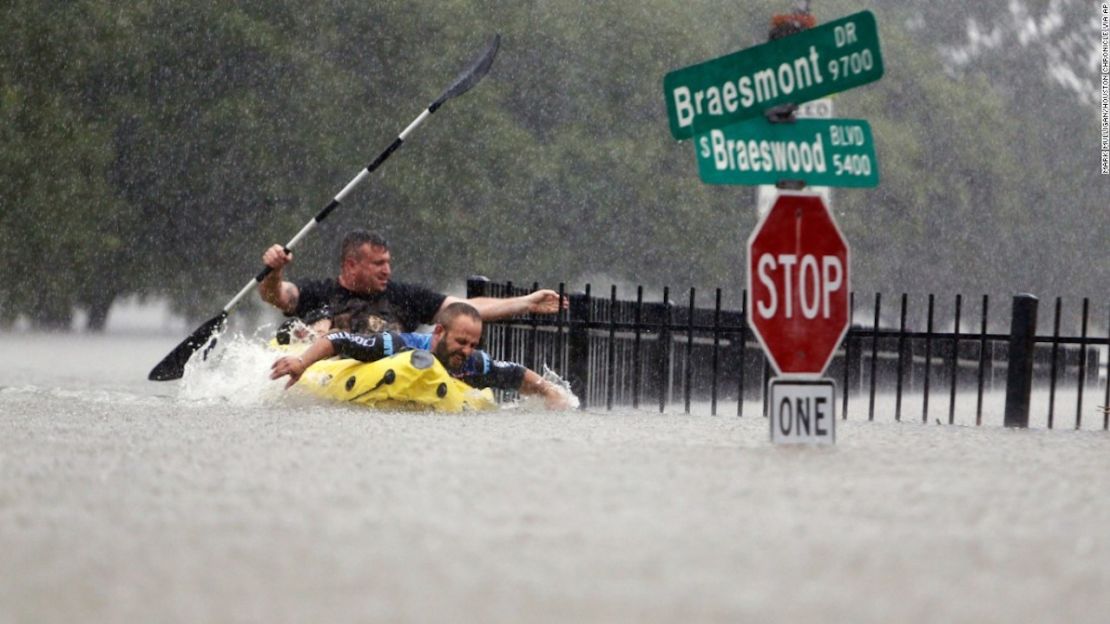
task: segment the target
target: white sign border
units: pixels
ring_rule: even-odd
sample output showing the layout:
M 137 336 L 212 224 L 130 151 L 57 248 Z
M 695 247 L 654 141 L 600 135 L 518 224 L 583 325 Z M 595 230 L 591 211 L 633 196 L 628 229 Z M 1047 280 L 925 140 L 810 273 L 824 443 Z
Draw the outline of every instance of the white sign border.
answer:
M 768 382 L 767 388 L 766 417 L 768 421 L 769 433 L 769 438 L 772 444 L 779 445 L 835 446 L 837 441 L 836 432 L 838 387 L 834 379 L 826 377 L 818 379 L 803 379 L 792 376 L 772 377 Z M 774 428 L 775 420 L 770 412 L 774 410 L 773 387 L 777 385 L 800 385 L 809 386 L 826 385 L 831 387 L 833 400 L 831 401 L 832 411 L 830 434 L 831 439 L 829 443 L 808 441 L 788 442 L 775 442 L 775 433 Z

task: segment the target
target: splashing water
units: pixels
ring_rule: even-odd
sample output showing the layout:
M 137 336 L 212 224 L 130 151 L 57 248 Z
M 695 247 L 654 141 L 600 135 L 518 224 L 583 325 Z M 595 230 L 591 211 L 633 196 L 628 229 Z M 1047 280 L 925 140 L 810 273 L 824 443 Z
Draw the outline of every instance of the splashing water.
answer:
M 544 364 L 542 376 L 543 380 L 556 386 L 560 391 L 568 399 L 568 409 L 578 409 L 580 405 L 580 400 L 571 390 L 569 382 L 563 379 L 554 371 Z
M 207 358 L 195 357 L 187 364 L 178 395 L 180 400 L 248 406 L 254 405 L 265 406 L 289 403 L 283 391 L 284 382 L 270 380 L 269 373 L 271 364 L 281 353 L 264 338 L 273 334 L 272 327 L 262 327 L 252 337 L 239 334 L 221 336 L 219 345 Z
M 571 390 L 569 382 L 560 377 L 557 373 L 544 364 L 541 379 L 555 386 L 566 399 L 567 403 L 566 410 L 577 410 L 580 405 L 580 400 Z M 525 411 L 532 411 L 541 412 L 547 410 L 545 399 L 540 396 L 532 395 L 528 396 L 522 395 L 515 402 L 502 404 L 502 409 L 519 409 Z

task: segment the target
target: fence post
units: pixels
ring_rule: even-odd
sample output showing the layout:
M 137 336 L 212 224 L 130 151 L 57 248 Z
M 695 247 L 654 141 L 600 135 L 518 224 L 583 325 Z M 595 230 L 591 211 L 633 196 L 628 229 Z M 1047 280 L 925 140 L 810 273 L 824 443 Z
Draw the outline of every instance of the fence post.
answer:
M 574 293 L 570 295 L 569 316 L 569 328 L 567 341 L 568 359 L 568 367 L 567 376 L 572 391 L 580 402 L 580 409 L 585 410 L 588 406 L 588 396 L 590 376 L 590 352 L 589 343 L 590 299 L 589 295 L 581 293 Z
M 1086 347 L 1087 367 L 1087 383 L 1093 388 L 1097 388 L 1099 377 L 1101 362 L 1101 354 L 1098 348 L 1094 347 Z
M 863 352 L 864 345 L 863 340 L 858 334 L 851 330 L 862 331 L 862 326 L 854 324 L 850 329 L 846 340 L 851 343 L 846 349 L 850 348 L 850 354 L 846 355 L 846 364 L 848 371 L 845 377 L 847 381 L 845 389 L 846 393 L 850 392 L 854 395 L 860 394 L 862 386 Z
M 673 341 L 673 335 L 671 325 L 673 321 L 673 311 L 669 297 L 669 288 L 664 286 L 661 326 L 658 338 L 658 345 L 656 365 L 659 381 L 659 410 L 662 414 L 665 410 L 666 404 L 670 402 L 672 385 L 673 365 L 672 361 Z
M 466 298 L 483 297 L 489 296 L 490 284 L 490 280 L 484 276 L 478 275 L 468 276 L 466 283 Z
M 1036 335 L 1038 298 L 1030 294 L 1014 295 L 1012 306 L 1012 318 L 1008 349 L 1008 367 L 1004 422 L 1005 427 L 1028 428 L 1030 402 L 1033 374 L 1035 334 Z

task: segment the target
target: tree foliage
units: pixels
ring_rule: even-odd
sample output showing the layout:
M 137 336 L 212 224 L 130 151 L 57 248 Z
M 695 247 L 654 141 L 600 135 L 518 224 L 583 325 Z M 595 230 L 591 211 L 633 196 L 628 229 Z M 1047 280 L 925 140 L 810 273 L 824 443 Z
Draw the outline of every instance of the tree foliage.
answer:
M 441 91 L 494 30 L 503 35 L 502 51 L 485 82 L 435 115 L 296 252 L 295 275 L 332 273 L 338 239 L 351 226 L 378 228 L 394 242 L 396 277 L 447 288 L 471 274 L 578 287 L 587 279 L 704 290 L 721 286 L 732 301 L 739 300 L 745 241 L 755 222 L 753 190 L 701 184 L 689 142 L 675 143 L 667 131 L 661 76 L 673 69 L 764 42 L 770 15 L 787 3 L 676 3 L 669 0 L 589 3 L 435 1 L 361 3 L 341 0 L 211 2 L 140 0 L 122 5 L 96 0 L 50 3 L 13 0 L 0 16 L 0 276 L 0 324 L 26 313 L 40 327 L 68 327 L 74 309 L 85 309 L 94 328 L 102 323 L 112 302 L 123 295 L 162 296 L 191 319 L 206 317 L 257 270 L 263 248 L 288 239 Z M 854 250 L 854 287 L 864 290 L 1036 292 L 1046 295 L 1096 295 L 1107 279 L 1105 187 L 1095 170 L 1097 130 L 1088 97 L 1064 86 L 1060 67 L 1089 76 L 1068 28 L 1091 34 L 1077 3 L 1061 2 L 1065 25 L 1027 40 L 1019 52 L 1037 61 L 1027 64 L 967 38 L 977 28 L 998 40 L 1020 36 L 1022 20 L 977 6 L 965 14 L 905 1 L 876 6 L 887 70 L 882 82 L 835 96 L 839 116 L 868 118 L 877 141 L 882 179 L 879 189 L 836 191 L 835 208 Z M 850 2 L 814 2 L 820 22 L 861 9 Z M 1035 23 L 1051 23 L 1051 5 L 1027 9 Z

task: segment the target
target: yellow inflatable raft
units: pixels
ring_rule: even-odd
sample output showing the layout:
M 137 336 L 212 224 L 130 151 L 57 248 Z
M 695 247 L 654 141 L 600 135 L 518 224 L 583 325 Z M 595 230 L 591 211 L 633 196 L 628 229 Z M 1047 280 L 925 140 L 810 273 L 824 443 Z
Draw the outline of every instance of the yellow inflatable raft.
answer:
M 389 410 L 431 410 L 448 413 L 497 409 L 497 404 L 491 389 L 476 389 L 450 376 L 441 363 L 430 352 L 419 350 L 403 352 L 374 362 L 363 362 L 352 359 L 329 359 L 316 362 L 307 369 L 295 386 L 317 396 L 337 401 L 353 403 Z

